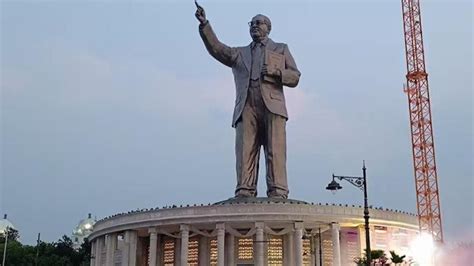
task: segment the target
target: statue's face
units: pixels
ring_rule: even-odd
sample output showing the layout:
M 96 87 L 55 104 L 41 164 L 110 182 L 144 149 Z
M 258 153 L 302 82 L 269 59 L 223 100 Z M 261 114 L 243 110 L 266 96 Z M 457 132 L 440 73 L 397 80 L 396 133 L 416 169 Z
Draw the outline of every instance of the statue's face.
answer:
M 269 32 L 269 28 L 265 21 L 264 17 L 260 15 L 258 15 L 251 19 L 253 20 L 249 23 L 250 30 L 249 28 L 250 34 L 251 36 L 254 41 L 260 40 L 268 36 Z

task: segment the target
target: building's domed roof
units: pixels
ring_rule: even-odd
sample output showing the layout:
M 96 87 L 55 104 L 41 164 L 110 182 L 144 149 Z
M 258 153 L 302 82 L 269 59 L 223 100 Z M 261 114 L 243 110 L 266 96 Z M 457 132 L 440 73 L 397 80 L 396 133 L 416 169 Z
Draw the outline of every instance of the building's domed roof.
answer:
M 78 225 L 74 228 L 73 233 L 74 236 L 81 236 L 85 237 L 89 235 L 92 232 L 94 224 L 96 223 L 96 220 L 91 217 L 91 213 L 90 215 L 89 213 L 88 218 L 81 220 Z
M 0 234 L 4 234 L 5 230 L 6 232 L 7 227 L 10 228 L 11 228 L 15 229 L 14 225 L 7 219 L 7 215 L 5 214 L 3 219 L 0 220 Z

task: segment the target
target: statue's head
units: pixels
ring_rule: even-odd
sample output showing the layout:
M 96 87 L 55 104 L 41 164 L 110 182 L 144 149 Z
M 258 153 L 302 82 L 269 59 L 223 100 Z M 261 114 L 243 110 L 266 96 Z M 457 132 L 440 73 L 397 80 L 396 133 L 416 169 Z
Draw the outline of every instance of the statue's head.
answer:
M 249 27 L 250 34 L 252 38 L 254 41 L 258 41 L 263 39 L 268 36 L 271 30 L 271 23 L 270 19 L 266 16 L 261 14 L 257 14 L 259 15 L 254 16 L 250 22 L 249 23 Z

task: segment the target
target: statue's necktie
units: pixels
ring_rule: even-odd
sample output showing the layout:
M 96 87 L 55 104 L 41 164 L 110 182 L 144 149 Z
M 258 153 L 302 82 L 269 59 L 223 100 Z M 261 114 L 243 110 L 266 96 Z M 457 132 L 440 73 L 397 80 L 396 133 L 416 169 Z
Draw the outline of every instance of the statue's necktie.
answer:
M 253 48 L 252 51 L 252 62 L 251 79 L 254 80 L 258 80 L 260 77 L 261 72 L 261 68 L 262 64 L 261 65 L 262 57 L 262 52 L 263 48 L 261 44 L 262 43 L 256 43 Z

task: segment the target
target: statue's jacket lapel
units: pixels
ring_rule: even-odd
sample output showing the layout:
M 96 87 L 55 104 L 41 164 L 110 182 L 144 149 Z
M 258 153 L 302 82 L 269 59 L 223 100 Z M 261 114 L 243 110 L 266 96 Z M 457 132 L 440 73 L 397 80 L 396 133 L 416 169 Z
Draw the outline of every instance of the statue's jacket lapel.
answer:
M 235 106 L 232 125 L 235 126 L 244 108 L 248 93 L 252 60 L 251 47 L 250 44 L 246 46 L 237 48 L 240 54 L 232 68 L 234 76 L 234 80 L 236 85 L 236 95 Z M 265 103 L 269 109 L 277 114 L 287 117 L 286 107 L 284 101 L 284 96 L 282 86 L 281 84 L 274 84 L 266 82 L 263 82 L 261 88 L 262 95 Z M 283 53 L 283 46 L 281 47 L 270 39 L 268 41 L 265 47 L 265 51 L 269 50 L 284 54 Z

